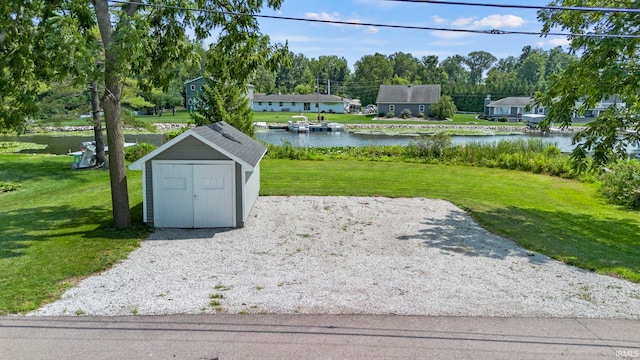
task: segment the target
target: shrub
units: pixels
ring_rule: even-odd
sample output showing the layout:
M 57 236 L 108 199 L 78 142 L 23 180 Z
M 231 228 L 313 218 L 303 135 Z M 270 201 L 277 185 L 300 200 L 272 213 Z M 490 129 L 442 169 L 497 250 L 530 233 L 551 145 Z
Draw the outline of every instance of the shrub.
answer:
M 386 116 L 387 118 L 391 118 L 395 117 L 395 113 L 392 111 L 391 111 L 387 113 Z
M 636 210 L 640 210 L 640 162 L 632 160 L 630 161 L 621 161 L 614 164 L 609 171 L 604 173 L 601 177 L 601 190 L 603 194 L 611 203 L 624 206 Z
M 419 118 L 426 118 L 426 116 L 424 112 L 420 112 L 418 115 Z
M 507 118 L 503 116 L 504 117 L 501 117 L 497 120 L 500 122 L 507 122 L 508 120 Z
M 430 115 L 439 120 L 444 120 L 453 116 L 457 110 L 457 108 L 455 104 L 450 96 L 444 95 L 435 103 L 430 106 Z
M 411 118 L 412 116 L 411 110 L 409 109 L 403 109 L 400 115 L 400 117 L 404 119 Z
M 452 141 L 451 136 L 445 133 L 437 133 L 433 135 L 421 138 L 418 142 L 409 144 L 408 149 L 408 153 L 409 157 L 435 159 L 443 159 L 446 150 L 450 148 Z
M 6 192 L 14 191 L 19 189 L 21 186 L 21 184 L 7 181 L 1 181 L 0 184 L 0 194 Z
M 136 161 L 157 148 L 155 145 L 147 143 L 140 143 L 135 146 L 125 148 L 125 160 L 132 162 Z
M 180 135 L 186 131 L 189 130 L 189 126 L 186 126 L 179 129 L 165 133 L 164 136 L 164 141 L 165 143 Z

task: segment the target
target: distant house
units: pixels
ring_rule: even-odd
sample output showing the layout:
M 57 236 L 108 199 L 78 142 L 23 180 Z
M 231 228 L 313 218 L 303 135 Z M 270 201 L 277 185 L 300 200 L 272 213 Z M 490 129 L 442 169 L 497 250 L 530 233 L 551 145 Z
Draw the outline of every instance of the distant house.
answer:
M 317 112 L 324 113 L 345 113 L 350 107 L 351 100 L 334 95 L 316 94 L 283 94 L 255 95 L 253 103 L 253 110 L 257 112 L 293 112 L 302 113 L 309 112 L 313 113 Z
M 591 121 L 597 117 L 609 107 L 614 106 L 621 109 L 626 107 L 626 103 L 622 101 L 619 96 L 615 95 L 607 98 L 603 98 L 600 102 L 596 104 L 594 108 L 586 109 L 583 114 L 579 114 L 575 113 L 572 119 L 573 122 L 587 122 Z M 583 105 L 583 102 L 579 101 L 576 105 L 579 107 Z
M 489 94 L 485 100 L 484 113 L 484 117 L 487 119 L 498 120 L 505 117 L 510 122 L 519 122 L 522 118 L 523 114 L 528 113 L 542 115 L 546 115 L 546 109 L 543 107 L 533 107 L 532 97 L 507 97 L 495 101 L 491 101 L 491 97 Z M 529 111 L 525 111 L 527 106 L 532 106 Z
M 379 89 L 376 101 L 379 114 L 393 112 L 398 115 L 405 109 L 409 109 L 414 117 L 422 113 L 428 115 L 430 111 L 430 105 L 437 102 L 440 98 L 441 94 L 441 86 L 439 85 L 381 85 Z
M 197 110 L 198 101 L 202 92 L 202 87 L 206 85 L 206 80 L 203 76 L 185 82 L 185 108 L 189 111 L 193 111 Z M 246 95 L 250 103 L 250 107 L 252 104 L 254 93 L 254 85 L 248 85 L 248 91 Z
M 546 115 L 546 108 L 533 106 L 533 99 L 530 97 L 507 97 L 492 102 L 489 94 L 485 100 L 484 115 L 486 119 L 498 120 L 505 117 L 510 122 L 517 122 L 522 120 L 524 115 L 529 114 L 542 115 Z M 572 122 L 590 122 L 611 106 L 615 106 L 623 109 L 626 105 L 617 95 L 601 100 L 594 108 L 585 109 L 583 114 L 573 113 Z M 584 104 L 579 100 L 575 106 L 580 107 Z M 525 109 L 530 104 L 530 108 L 527 112 Z

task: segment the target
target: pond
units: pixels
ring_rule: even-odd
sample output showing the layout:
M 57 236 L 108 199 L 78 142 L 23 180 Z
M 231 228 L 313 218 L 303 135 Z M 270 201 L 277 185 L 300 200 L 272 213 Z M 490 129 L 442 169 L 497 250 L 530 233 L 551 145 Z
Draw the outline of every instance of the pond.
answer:
M 416 136 L 388 135 L 377 135 L 361 134 L 345 132 L 329 132 L 293 133 L 286 131 L 261 131 L 256 133 L 256 138 L 267 143 L 280 145 L 288 142 L 294 146 L 307 147 L 361 146 L 374 145 L 407 145 L 420 139 Z M 539 138 L 546 143 L 556 144 L 563 152 L 570 152 L 572 148 L 571 143 L 571 134 L 566 134 L 555 133 L 550 135 L 536 134 L 494 135 L 478 135 L 452 136 L 452 144 L 466 144 L 472 142 L 497 142 L 503 140 L 515 140 L 522 139 Z
M 286 143 L 302 147 L 333 147 L 379 145 L 407 145 L 412 142 L 416 142 L 418 138 L 414 136 L 365 135 L 346 132 L 315 132 L 298 134 L 280 130 L 266 130 L 256 132 L 256 138 L 264 142 L 278 145 Z M 0 135 L 0 142 L 14 141 L 19 142 L 29 142 L 47 145 L 47 149 L 39 150 L 27 150 L 28 153 L 35 153 L 66 154 L 71 151 L 77 151 L 79 142 L 92 141 L 93 137 L 89 135 L 51 135 L 24 135 L 18 136 Z M 550 134 L 530 133 L 526 134 L 509 135 L 463 136 L 452 136 L 452 144 L 464 144 L 472 142 L 497 142 L 501 140 L 510 140 L 540 138 L 543 142 L 557 145 L 562 152 L 570 152 L 573 148 L 571 144 L 571 134 L 554 133 Z M 126 142 L 137 143 L 146 142 L 159 146 L 163 144 L 165 138 L 163 134 L 128 134 L 124 136 Z M 638 147 L 630 147 L 628 152 L 639 153 Z

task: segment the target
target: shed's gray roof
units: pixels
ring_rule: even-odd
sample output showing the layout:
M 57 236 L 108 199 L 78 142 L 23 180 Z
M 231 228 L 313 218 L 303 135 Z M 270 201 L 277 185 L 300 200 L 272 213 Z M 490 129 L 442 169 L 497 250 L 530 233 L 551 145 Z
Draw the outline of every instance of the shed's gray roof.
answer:
M 441 93 L 441 85 L 437 84 L 433 85 L 381 85 L 379 89 L 376 101 L 378 103 L 389 103 L 393 104 L 404 103 L 408 104 L 415 103 L 421 104 L 422 103 L 434 103 L 439 100 Z
M 234 157 L 241 160 L 254 167 L 258 164 L 268 149 L 261 143 L 255 140 L 224 121 L 220 121 L 207 126 L 202 126 L 196 127 L 191 130 L 216 145 L 225 150 Z
M 222 153 L 229 158 L 245 167 L 255 168 L 263 157 L 267 150 L 265 146 L 223 121 L 221 121 L 207 126 L 202 126 L 194 128 L 188 130 L 141 158 L 129 165 L 129 168 L 133 170 L 141 170 L 145 163 L 189 136 L 197 138 L 205 144 Z
M 532 103 L 532 97 L 507 97 L 502 99 L 492 102 L 487 105 L 489 107 L 524 107 Z
M 261 101 L 284 102 L 317 102 L 319 101 L 323 103 L 342 103 L 349 102 L 349 99 L 345 99 L 341 97 L 333 95 L 319 94 L 269 94 L 271 95 L 254 94 L 254 101 Z

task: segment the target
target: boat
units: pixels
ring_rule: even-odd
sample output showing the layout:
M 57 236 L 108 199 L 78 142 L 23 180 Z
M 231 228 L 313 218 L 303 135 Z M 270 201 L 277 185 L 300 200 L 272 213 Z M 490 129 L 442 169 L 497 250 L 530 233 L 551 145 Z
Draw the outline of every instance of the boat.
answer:
M 301 116 L 292 116 L 292 120 L 288 121 L 288 130 L 291 132 L 303 133 L 309 131 L 309 125 L 308 118 L 305 116 L 299 115 Z
M 344 126 L 342 124 L 334 122 L 327 124 L 328 131 L 336 132 L 340 132 L 344 130 Z
M 90 168 L 98 166 L 104 166 L 101 164 L 97 164 L 96 146 L 95 141 L 86 141 L 78 144 L 80 151 L 70 152 L 67 154 L 74 157 L 73 161 L 70 167 L 72 169 L 79 169 Z M 137 143 L 124 143 L 124 148 L 137 145 Z M 108 152 L 108 146 L 105 145 L 104 148 L 105 153 Z

